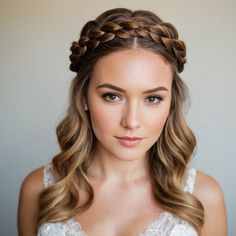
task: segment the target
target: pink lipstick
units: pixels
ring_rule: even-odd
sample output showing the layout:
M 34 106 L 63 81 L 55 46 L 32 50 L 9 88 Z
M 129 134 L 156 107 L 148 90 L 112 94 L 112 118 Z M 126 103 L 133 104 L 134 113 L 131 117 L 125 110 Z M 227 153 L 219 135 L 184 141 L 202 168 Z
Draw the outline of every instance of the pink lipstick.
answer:
M 134 137 L 125 136 L 121 137 L 116 137 L 121 145 L 128 147 L 133 147 L 140 143 L 142 139 L 143 138 L 138 137 Z

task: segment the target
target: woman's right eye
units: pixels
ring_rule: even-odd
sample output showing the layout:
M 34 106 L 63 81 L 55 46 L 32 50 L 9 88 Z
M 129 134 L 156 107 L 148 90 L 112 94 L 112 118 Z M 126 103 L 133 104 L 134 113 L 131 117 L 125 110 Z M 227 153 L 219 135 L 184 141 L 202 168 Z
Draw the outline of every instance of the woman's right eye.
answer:
M 115 98 L 119 98 L 120 97 L 116 95 L 111 93 L 106 93 L 102 95 L 103 99 L 107 101 L 119 101 Z

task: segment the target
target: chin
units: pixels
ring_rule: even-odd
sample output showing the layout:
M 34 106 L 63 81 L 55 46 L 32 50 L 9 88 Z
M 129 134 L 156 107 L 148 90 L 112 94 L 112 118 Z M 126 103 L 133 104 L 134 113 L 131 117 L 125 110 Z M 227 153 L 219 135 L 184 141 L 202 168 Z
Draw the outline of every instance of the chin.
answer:
M 133 161 L 137 160 L 144 159 L 146 155 L 146 152 L 141 152 L 139 148 L 139 151 L 137 148 L 136 150 L 132 149 L 133 150 L 129 149 L 124 149 L 126 150 L 114 151 L 111 152 L 114 157 L 120 160 L 127 161 Z

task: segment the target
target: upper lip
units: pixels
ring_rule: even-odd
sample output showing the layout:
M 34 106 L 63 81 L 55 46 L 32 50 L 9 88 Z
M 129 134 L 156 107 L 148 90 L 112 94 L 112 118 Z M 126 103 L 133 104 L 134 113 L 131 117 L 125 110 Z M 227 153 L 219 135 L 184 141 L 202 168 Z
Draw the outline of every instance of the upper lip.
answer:
M 124 136 L 120 137 L 116 137 L 120 139 L 134 140 L 139 140 L 143 138 L 135 136 L 130 137 L 132 136 Z

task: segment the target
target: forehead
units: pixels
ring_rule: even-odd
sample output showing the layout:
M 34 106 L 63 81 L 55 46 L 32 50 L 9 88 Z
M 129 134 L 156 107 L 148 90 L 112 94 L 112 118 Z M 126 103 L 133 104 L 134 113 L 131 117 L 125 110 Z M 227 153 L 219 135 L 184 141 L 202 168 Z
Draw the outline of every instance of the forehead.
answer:
M 143 90 L 160 85 L 170 88 L 172 81 L 172 71 L 171 67 L 169 63 L 163 59 L 163 57 L 149 50 L 137 48 L 135 49 L 129 49 L 111 53 L 99 59 L 94 68 L 90 83 L 94 85 L 98 85 L 101 83 L 111 83 L 118 86 L 128 89 L 143 88 Z

